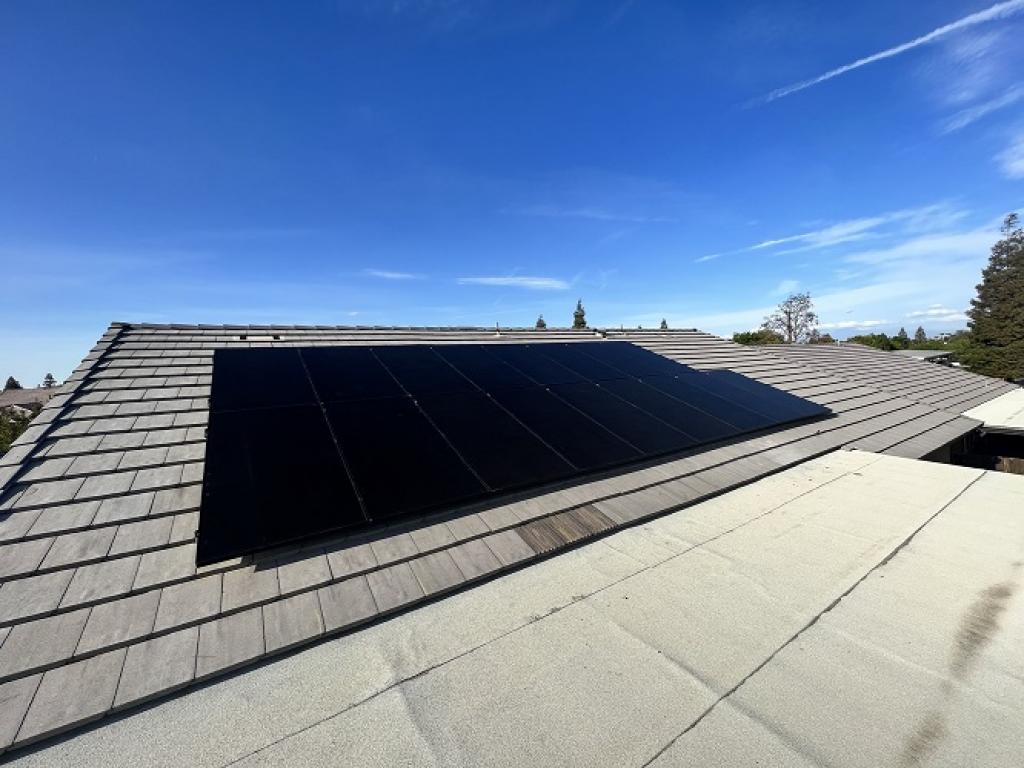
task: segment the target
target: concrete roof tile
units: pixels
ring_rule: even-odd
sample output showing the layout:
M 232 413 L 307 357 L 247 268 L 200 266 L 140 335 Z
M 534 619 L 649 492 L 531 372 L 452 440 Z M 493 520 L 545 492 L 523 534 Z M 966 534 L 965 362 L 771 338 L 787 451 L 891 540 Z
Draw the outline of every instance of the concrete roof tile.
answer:
M 378 563 L 382 566 L 400 560 L 415 556 L 419 551 L 409 533 L 404 532 L 374 540 L 370 544 Z
M 152 515 L 189 510 L 197 510 L 201 502 L 201 486 L 195 485 L 186 485 L 157 491 L 151 513 Z
M 454 543 L 455 539 L 450 530 L 443 522 L 432 525 L 413 529 L 409 532 L 418 550 L 424 552 L 441 548 Z
M 43 538 L 0 546 L 0 579 L 33 572 L 42 562 L 53 542 L 53 538 Z
M 335 549 L 328 549 L 326 555 L 334 578 L 343 578 L 353 574 L 370 570 L 377 567 L 377 561 L 372 549 L 368 544 L 348 544 Z
M 86 478 L 77 494 L 75 499 L 85 499 L 111 496 L 123 494 L 129 491 L 135 478 L 135 472 L 127 471 L 91 476 Z
M 482 539 L 505 567 L 533 557 L 534 553 L 516 530 L 510 530 L 493 534 Z
M 123 524 L 118 527 L 117 532 L 110 550 L 110 556 L 165 546 L 169 542 L 173 521 L 172 517 L 160 517 L 137 522 Z
M 278 566 L 277 570 L 281 593 L 286 594 L 308 589 L 330 581 L 332 577 L 326 554 L 304 551 L 278 561 Z
M 138 470 L 131 486 L 132 491 L 136 491 L 173 486 L 181 481 L 183 465 L 169 465 L 167 466 Z
M 7 677 L 61 663 L 71 658 L 79 641 L 89 613 L 89 608 L 59 614 L 16 625 L 0 649 L 0 677 Z
M 421 556 L 413 560 L 409 564 L 426 594 L 430 595 L 451 589 L 466 580 L 450 555 L 446 550 Z
M 0 623 L 8 623 L 18 620 L 48 614 L 57 608 L 73 575 L 72 570 L 63 570 L 5 582 L 0 588 Z
M 424 597 L 425 593 L 408 563 L 401 563 L 394 565 L 367 573 L 367 579 L 377 605 L 382 612 L 390 611 Z
M 51 505 L 72 500 L 79 491 L 85 481 L 80 478 L 35 483 L 28 485 L 16 504 L 20 507 Z
M 105 473 L 115 471 L 124 453 L 115 450 L 114 452 L 78 455 L 72 458 L 72 462 L 68 469 L 68 474 L 72 475 L 93 474 Z
M 458 567 L 467 580 L 475 579 L 498 570 L 502 567 L 500 562 L 492 551 L 482 539 L 474 539 L 462 543 L 452 548 L 448 551 Z
M 171 543 L 177 543 L 194 540 L 199 522 L 199 513 L 197 509 L 193 511 L 175 514 L 171 518 L 173 522 L 170 540 Z
M 112 703 L 125 653 L 125 649 L 118 649 L 104 654 L 49 670 L 43 676 L 17 736 L 18 742 L 25 743 L 43 735 L 51 735 L 100 717 L 109 709 Z
M 49 533 L 61 532 L 66 530 L 88 526 L 95 518 L 100 507 L 100 501 L 87 501 L 48 507 L 40 510 L 28 532 L 32 536 Z
M 37 674 L 0 684 L 0 701 L 3 705 L 0 709 L 0 750 L 5 749 L 13 742 L 21 725 L 26 712 L 34 696 L 42 678 L 42 674 Z
M 230 611 L 242 607 L 264 602 L 278 596 L 280 592 L 277 570 L 274 566 L 263 568 L 251 566 L 227 571 L 223 578 L 223 599 L 221 610 Z
M 173 546 L 142 554 L 139 568 L 133 583 L 133 589 L 137 590 L 165 584 L 189 578 L 196 573 L 195 558 L 195 544 L 180 546 Z
M 98 525 L 145 517 L 149 514 L 154 501 L 154 493 L 149 491 L 144 493 L 134 493 L 108 498 L 98 502 L 98 511 L 92 524 Z
M 9 540 L 21 538 L 29 531 L 40 515 L 43 510 L 37 509 L 6 513 L 0 513 L 0 540 Z
M 199 625 L 199 635 L 198 654 L 196 662 L 196 677 L 200 679 L 216 674 L 225 672 L 263 656 L 265 651 L 262 607 L 258 607 L 226 616 Z
M 278 600 L 263 606 L 264 630 L 267 653 L 281 651 L 308 641 L 324 633 L 325 629 L 316 591 L 311 591 Z
M 66 607 L 93 602 L 117 595 L 126 593 L 130 590 L 139 565 L 140 555 L 132 555 L 82 566 L 76 569 L 61 602 L 61 607 Z
M 222 586 L 222 575 L 218 573 L 163 588 L 154 629 L 158 631 L 215 616 L 220 610 Z
M 135 469 L 163 464 L 167 456 L 168 451 L 168 447 L 156 447 L 124 452 L 123 457 L 118 467 L 121 470 Z
M 75 652 L 77 654 L 87 654 L 146 636 L 152 631 L 160 596 L 160 590 L 152 590 L 142 593 L 99 604 L 92 608 Z
M 327 632 L 331 632 L 345 629 L 368 620 L 377 614 L 377 607 L 365 576 L 357 576 L 319 589 L 318 593 Z
M 129 646 L 113 703 L 114 709 L 146 701 L 156 695 L 176 689 L 189 683 L 195 676 L 199 631 L 199 627 L 190 627 L 185 629 Z

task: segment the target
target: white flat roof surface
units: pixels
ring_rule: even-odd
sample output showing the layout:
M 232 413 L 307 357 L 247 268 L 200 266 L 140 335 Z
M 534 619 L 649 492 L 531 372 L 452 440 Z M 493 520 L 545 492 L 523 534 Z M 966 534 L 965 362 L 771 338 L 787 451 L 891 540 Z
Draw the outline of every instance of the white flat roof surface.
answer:
M 918 766 L 1017 766 L 1024 751 L 1024 594 L 1024 478 L 854 451 L 832 453 L 736 491 L 604 539 L 386 621 L 196 690 L 13 759 L 18 766 L 478 766 Z
M 1010 430 L 1024 430 L 1024 388 L 1020 388 L 1003 394 L 981 405 L 966 411 L 963 415 L 984 422 L 986 427 Z

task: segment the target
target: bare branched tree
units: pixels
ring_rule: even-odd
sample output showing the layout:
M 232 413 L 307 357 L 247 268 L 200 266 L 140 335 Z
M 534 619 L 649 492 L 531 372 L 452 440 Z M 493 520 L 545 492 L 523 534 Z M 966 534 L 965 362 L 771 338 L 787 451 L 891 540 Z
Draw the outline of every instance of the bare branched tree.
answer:
M 798 293 L 790 296 L 780 304 L 775 312 L 765 318 L 761 328 L 780 334 L 787 343 L 806 343 L 810 341 L 816 329 L 818 319 L 816 314 L 813 310 L 813 304 L 809 293 Z

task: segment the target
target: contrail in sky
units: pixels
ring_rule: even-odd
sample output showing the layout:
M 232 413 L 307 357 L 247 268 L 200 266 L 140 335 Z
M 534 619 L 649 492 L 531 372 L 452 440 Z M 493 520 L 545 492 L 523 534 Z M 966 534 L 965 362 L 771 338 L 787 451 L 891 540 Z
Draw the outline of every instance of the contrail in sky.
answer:
M 750 106 L 768 103 L 811 87 L 872 63 L 894 57 L 907 51 L 935 41 L 955 32 L 984 23 L 1009 17 L 1024 11 L 1024 0 L 1007 0 L 943 26 L 905 43 L 873 54 L 829 71 L 816 77 L 776 89 L 750 103 Z

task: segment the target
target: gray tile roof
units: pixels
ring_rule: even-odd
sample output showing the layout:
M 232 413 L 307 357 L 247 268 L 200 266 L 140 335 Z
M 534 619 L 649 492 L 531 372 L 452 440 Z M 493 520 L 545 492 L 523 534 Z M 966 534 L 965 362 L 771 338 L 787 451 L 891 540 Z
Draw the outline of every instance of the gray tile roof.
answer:
M 629 340 L 699 369 L 730 369 L 830 407 L 833 418 L 745 438 L 656 464 L 366 533 L 195 568 L 195 552 L 213 350 L 224 346 L 248 346 L 594 340 L 595 331 L 454 329 L 137 325 L 113 324 L 0 464 L 0 697 L 7 699 L 0 723 L 0 750 L 41 739 L 102 716 L 404 608 L 624 525 L 665 513 L 846 445 L 919 458 L 978 426 L 961 412 L 1013 388 L 1001 382 L 896 356 L 837 348 L 744 348 L 697 331 L 604 332 L 608 338 Z

